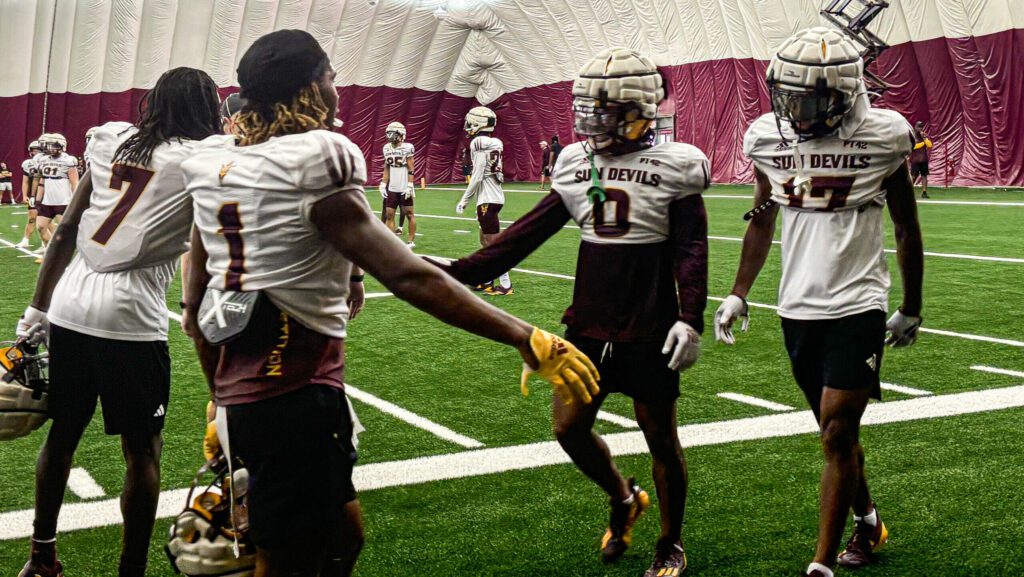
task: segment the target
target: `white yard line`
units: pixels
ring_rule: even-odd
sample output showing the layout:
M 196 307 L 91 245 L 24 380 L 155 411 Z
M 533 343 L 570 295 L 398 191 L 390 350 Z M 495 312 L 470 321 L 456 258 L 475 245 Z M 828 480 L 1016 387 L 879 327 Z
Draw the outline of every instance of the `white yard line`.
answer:
M 954 337 L 970 340 L 986 342 L 1024 348 L 1024 342 L 1015 340 L 990 337 L 985 336 L 961 333 L 924 327 L 922 327 L 918 330 L 921 332 Z
M 346 383 L 345 389 L 348 396 L 373 407 L 399 420 L 428 432 L 442 439 L 466 448 L 479 448 L 485 446 L 481 442 L 460 434 L 392 403 L 358 389 L 350 384 Z
M 71 470 L 66 487 L 80 499 L 94 499 L 106 496 L 105 492 L 84 468 L 76 467 Z
M 881 382 L 880 386 L 882 389 L 907 395 L 914 396 L 928 396 L 934 394 L 931 392 L 914 388 L 889 383 Z
M 779 412 L 793 411 L 794 407 L 743 394 L 725 392 L 716 394 L 718 397 Z
M 569 458 L 555 440 L 528 444 L 484 449 L 356 466 L 354 473 L 354 482 L 359 491 L 364 491 L 470 477 L 570 463 Z M 866 426 L 930 419 L 1024 407 L 1024 386 L 1010 387 L 870 404 L 861 422 Z M 677 431 L 684 447 L 697 447 L 815 433 L 818 429 L 811 411 L 800 411 L 749 418 L 682 426 Z M 67 504 L 62 507 L 58 528 L 61 533 L 122 523 L 118 498 L 101 501 Z M 31 536 L 33 511 L 28 509 L 0 514 L 0 540 L 22 539 Z M 630 431 L 603 436 L 613 455 L 620 456 L 646 454 L 648 449 L 641 431 Z M 157 514 L 158 519 L 176 516 L 185 504 L 187 489 L 162 491 Z
M 979 365 L 975 365 L 970 367 L 973 370 L 1008 376 L 1022 378 L 1024 378 L 1024 372 Z
M 389 292 L 378 292 L 376 293 L 369 293 L 365 294 L 364 298 L 368 299 L 375 298 L 379 298 L 390 297 L 394 295 Z
M 1024 202 L 998 201 L 970 201 L 948 200 L 917 199 L 916 204 L 979 206 L 1024 207 Z M 748 202 L 752 202 L 752 196 L 740 195 L 718 194 L 703 194 L 703 198 L 744 200 Z M 505 192 L 519 192 L 535 194 L 548 194 L 551 190 L 533 190 L 513 188 L 507 188 Z M 466 188 L 450 187 L 435 187 L 431 186 L 426 190 L 435 190 L 465 192 Z
M 945 253 L 925 251 L 924 255 L 930 257 L 947 258 L 965 260 L 970 260 L 988 262 L 999 262 L 1019 264 L 1024 264 L 1024 258 L 1010 257 L 1003 257 L 949 253 Z M 418 218 L 453 220 L 476 222 L 476 218 L 443 215 L 417 214 Z M 737 237 L 720 236 L 708 235 L 709 240 L 713 240 L 731 242 L 742 242 L 743 238 Z M 896 249 L 884 249 L 884 252 L 890 254 L 896 254 Z M 498 222 L 508 225 L 512 224 L 516 221 L 502 220 Z M 563 228 L 570 229 L 579 229 L 579 227 L 574 225 L 567 225 Z M 781 241 L 773 240 L 772 244 L 777 245 L 781 245 Z M 454 232 L 458 233 L 461 231 L 457 230 Z
M 635 420 L 601 410 L 597 414 L 597 418 L 624 428 L 631 428 L 635 429 L 640 427 Z

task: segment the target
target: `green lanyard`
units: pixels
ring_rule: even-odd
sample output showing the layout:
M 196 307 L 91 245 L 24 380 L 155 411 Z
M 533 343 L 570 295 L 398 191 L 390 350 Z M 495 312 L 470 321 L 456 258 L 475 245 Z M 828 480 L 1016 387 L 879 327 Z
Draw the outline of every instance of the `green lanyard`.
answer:
M 595 164 L 595 154 L 592 149 L 589 153 L 589 159 L 592 175 L 592 183 L 586 193 L 592 204 L 598 201 L 605 202 L 606 198 L 605 190 L 600 181 L 598 175 L 598 171 Z

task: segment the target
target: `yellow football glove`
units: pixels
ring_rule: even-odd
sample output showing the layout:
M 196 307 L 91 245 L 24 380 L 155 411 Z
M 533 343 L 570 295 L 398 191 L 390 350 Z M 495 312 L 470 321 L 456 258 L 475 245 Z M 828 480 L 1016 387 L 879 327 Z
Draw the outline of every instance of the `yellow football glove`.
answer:
M 529 343 L 531 349 L 539 364 L 536 370 L 524 362 L 521 378 L 521 391 L 524 396 L 530 394 L 527 384 L 530 373 L 536 372 L 538 376 L 551 383 L 555 389 L 560 393 L 566 404 L 571 404 L 576 398 L 585 404 L 591 402 L 593 395 L 597 395 L 600 391 L 598 384 L 600 377 L 596 368 L 589 358 L 571 343 L 541 329 L 534 327 Z
M 205 459 L 209 462 L 216 458 L 221 453 L 221 447 L 214 418 L 216 409 L 212 401 L 207 404 L 207 422 L 203 442 L 203 452 Z

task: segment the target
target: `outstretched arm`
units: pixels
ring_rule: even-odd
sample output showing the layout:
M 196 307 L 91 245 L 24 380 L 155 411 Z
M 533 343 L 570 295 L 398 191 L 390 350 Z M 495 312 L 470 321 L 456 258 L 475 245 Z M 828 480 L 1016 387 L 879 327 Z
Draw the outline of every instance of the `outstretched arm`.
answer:
M 518 264 L 548 239 L 559 231 L 571 217 L 557 192 L 551 192 L 530 211 L 501 233 L 487 246 L 470 255 L 447 264 L 436 263 L 462 283 L 471 285 L 482 284 L 503 274 Z

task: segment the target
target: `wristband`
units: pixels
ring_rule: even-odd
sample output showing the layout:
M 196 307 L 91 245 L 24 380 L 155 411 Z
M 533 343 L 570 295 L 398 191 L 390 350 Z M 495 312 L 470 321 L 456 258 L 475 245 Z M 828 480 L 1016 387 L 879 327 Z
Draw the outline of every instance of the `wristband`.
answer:
M 365 281 L 364 280 L 364 276 L 366 275 L 361 274 L 359 275 L 351 275 L 349 281 L 350 279 L 350 283 L 357 283 Z

